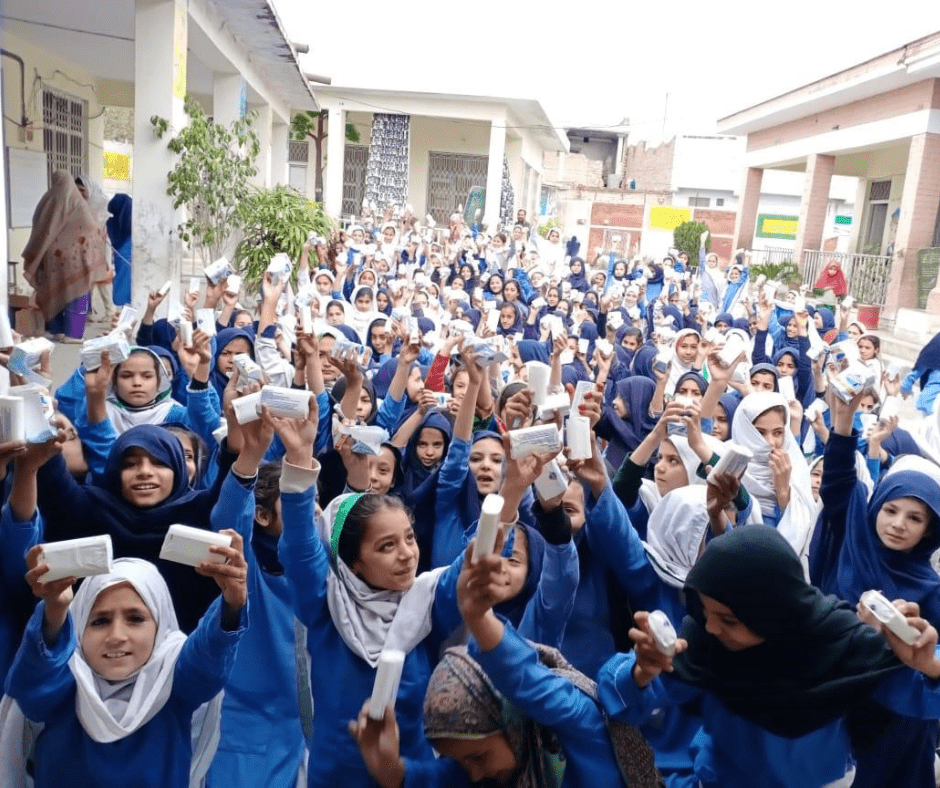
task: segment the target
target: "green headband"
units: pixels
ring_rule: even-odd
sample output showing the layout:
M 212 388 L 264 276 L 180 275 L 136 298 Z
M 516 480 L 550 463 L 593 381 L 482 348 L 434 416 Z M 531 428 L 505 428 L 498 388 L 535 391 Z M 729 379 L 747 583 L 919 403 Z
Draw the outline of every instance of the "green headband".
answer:
M 337 515 L 334 521 L 331 534 L 330 551 L 331 558 L 334 563 L 337 561 L 340 536 L 348 514 L 355 505 L 366 493 L 362 492 L 349 495 L 340 505 L 338 509 Z

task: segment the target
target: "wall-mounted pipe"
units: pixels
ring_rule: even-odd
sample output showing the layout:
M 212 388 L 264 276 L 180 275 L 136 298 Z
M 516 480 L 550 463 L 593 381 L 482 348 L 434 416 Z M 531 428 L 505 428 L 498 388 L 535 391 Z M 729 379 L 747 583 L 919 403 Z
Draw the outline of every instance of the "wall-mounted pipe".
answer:
M 5 49 L 0 48 L 0 55 L 10 58 L 18 62 L 20 68 L 21 84 L 21 119 L 20 126 L 25 129 L 29 124 L 25 109 L 25 65 L 23 60 L 20 56 Z

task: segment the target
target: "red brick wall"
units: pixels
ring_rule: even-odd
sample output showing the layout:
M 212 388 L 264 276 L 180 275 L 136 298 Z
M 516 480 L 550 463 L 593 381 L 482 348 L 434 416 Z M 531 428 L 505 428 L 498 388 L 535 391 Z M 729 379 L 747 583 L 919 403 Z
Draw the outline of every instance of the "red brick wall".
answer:
M 635 179 L 637 191 L 668 191 L 671 187 L 672 175 L 675 152 L 675 137 L 669 142 L 654 148 L 647 148 L 645 141 L 627 148 L 625 155 L 624 171 L 625 179 Z
M 711 236 L 710 251 L 717 254 L 722 265 L 730 261 L 734 248 L 734 234 L 737 215 L 735 211 L 728 211 L 712 209 L 694 208 L 692 212 L 692 221 L 703 222 L 708 226 Z
M 613 227 L 643 228 L 644 205 L 625 205 L 596 203 L 592 205 L 591 226 L 598 226 L 606 224 Z

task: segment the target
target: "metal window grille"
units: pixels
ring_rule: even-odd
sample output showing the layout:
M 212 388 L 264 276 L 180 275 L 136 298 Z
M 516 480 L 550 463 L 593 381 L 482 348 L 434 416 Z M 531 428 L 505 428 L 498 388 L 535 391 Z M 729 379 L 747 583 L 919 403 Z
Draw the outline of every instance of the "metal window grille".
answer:
M 43 144 L 47 157 L 48 176 L 50 181 L 53 171 L 66 170 L 75 177 L 87 171 L 87 101 L 57 90 L 45 88 L 42 95 L 43 109 Z
M 309 146 L 307 140 L 297 141 L 289 141 L 288 156 L 288 161 L 292 163 L 307 163 L 309 155 Z
M 487 156 L 469 155 L 431 151 L 428 156 L 427 211 L 431 213 L 438 224 L 446 225 L 450 216 L 459 206 L 465 202 L 472 187 L 486 187 L 489 160 Z
M 364 145 L 353 145 L 345 144 L 344 165 L 342 215 L 354 219 L 360 216 L 365 187 L 365 182 L 369 156 L 369 147 Z
M 883 181 L 874 181 L 870 183 L 869 201 L 886 201 L 890 198 L 891 184 L 891 180 L 885 180 Z
M 710 207 L 710 198 L 706 197 L 689 197 L 689 207 L 698 207 L 705 208 Z
M 716 198 L 716 207 L 723 207 L 724 205 L 724 198 Z

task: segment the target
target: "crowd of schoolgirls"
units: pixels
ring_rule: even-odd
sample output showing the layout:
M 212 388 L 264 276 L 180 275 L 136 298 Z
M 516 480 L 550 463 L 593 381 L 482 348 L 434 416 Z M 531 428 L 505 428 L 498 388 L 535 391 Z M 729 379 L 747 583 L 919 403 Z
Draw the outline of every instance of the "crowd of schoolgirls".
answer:
M 928 341 L 909 375 L 882 363 L 878 338 L 850 317 L 845 278 L 835 262 L 819 277 L 830 307 L 752 277 L 743 251 L 724 267 L 702 239 L 699 254 L 624 261 L 552 230 L 543 237 L 523 222 L 496 234 L 454 216 L 446 230 L 427 229 L 389 208 L 381 222 L 370 215 L 330 239 L 311 236 L 291 276 L 266 274 L 256 295 L 207 279 L 166 319 L 166 294 L 152 292 L 138 326 L 127 328 L 130 355 L 47 383 L 57 405 L 48 439 L 0 444 L 4 499 L 0 521 L 0 786 L 577 786 L 933 786 L 940 713 L 940 578 L 930 562 L 940 543 L 940 336 Z M 103 534 L 110 536 L 114 560 L 108 573 L 48 580 L 43 544 Z M 231 536 L 195 569 L 160 557 L 166 532 L 176 523 Z M 397 695 L 380 720 L 368 713 L 378 663 L 392 649 L 405 654 Z M 266 386 L 308 391 L 302 413 L 237 404 Z M 502 499 L 496 550 L 473 556 L 481 506 L 491 493 Z M 878 589 L 918 634 L 902 641 L 859 598 Z M 521 429 L 555 424 L 561 446 L 524 453 Z M 573 417 L 590 420 L 590 450 L 574 459 L 563 439 Z M 653 610 L 666 614 L 679 638 L 664 649 L 650 623 Z M 899 424 L 898 402 L 917 386 L 917 419 Z M 549 367 L 547 387 L 529 385 L 536 366 Z M 197 308 L 214 310 L 216 326 L 195 320 Z M 42 385 L 43 364 L 18 384 Z M 724 473 L 714 469 L 727 454 L 740 461 Z

